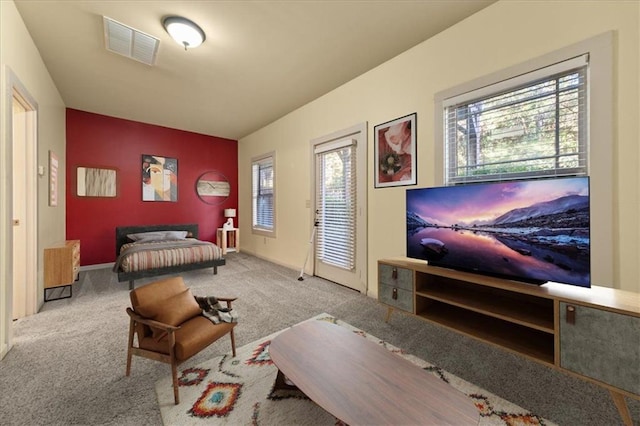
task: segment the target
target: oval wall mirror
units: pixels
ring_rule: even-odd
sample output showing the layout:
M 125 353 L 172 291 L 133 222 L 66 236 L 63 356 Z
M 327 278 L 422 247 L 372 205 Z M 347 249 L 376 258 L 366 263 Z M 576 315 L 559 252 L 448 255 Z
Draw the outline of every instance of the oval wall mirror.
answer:
M 199 198 L 204 202 L 211 205 L 219 204 L 225 201 L 229 197 L 230 189 L 230 184 L 226 176 L 219 172 L 215 171 L 209 171 L 202 174 L 198 179 L 196 183 L 196 191 Z

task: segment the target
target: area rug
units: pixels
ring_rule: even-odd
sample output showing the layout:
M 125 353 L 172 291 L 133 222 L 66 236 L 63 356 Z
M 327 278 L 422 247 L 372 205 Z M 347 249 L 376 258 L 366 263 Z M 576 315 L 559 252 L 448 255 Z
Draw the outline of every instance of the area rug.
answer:
M 172 382 L 170 375 L 156 382 L 156 391 L 164 425 L 253 425 L 257 426 L 278 425 L 336 425 L 342 423 L 296 389 L 285 386 L 275 386 L 277 371 L 269 356 L 268 348 L 271 340 L 284 329 L 237 349 L 237 356 L 233 359 L 230 354 L 214 358 L 198 365 L 179 369 L 180 405 L 174 405 Z M 480 413 L 480 426 L 504 425 L 514 426 L 545 425 L 556 425 L 549 421 L 455 376 L 423 360 L 409 354 L 371 335 L 327 314 L 321 314 L 306 321 L 326 321 L 339 325 L 381 345 L 435 375 L 472 399 Z

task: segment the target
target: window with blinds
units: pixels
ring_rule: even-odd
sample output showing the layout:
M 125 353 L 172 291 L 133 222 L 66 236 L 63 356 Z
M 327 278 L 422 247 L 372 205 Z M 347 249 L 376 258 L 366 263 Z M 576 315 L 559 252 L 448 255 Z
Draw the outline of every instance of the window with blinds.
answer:
M 259 158 L 253 159 L 252 164 L 252 226 L 254 231 L 273 233 L 275 230 L 275 224 L 274 220 L 275 212 L 275 204 L 274 199 L 275 195 L 274 178 L 274 173 L 275 157 L 273 153 Z
M 316 168 L 316 202 L 318 221 L 316 244 L 316 258 L 329 265 L 352 271 L 355 267 L 356 227 L 356 149 L 355 140 L 346 140 L 319 145 L 315 148 Z
M 587 104 L 588 55 L 584 55 L 563 62 L 457 96 L 444 100 L 445 183 L 449 185 L 467 182 L 505 180 L 533 177 L 576 175 L 588 175 L 588 123 Z

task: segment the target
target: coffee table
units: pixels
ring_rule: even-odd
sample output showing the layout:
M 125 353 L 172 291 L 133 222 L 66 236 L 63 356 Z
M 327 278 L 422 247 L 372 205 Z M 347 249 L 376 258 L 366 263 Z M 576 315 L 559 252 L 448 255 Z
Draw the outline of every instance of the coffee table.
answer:
M 312 320 L 293 327 L 281 333 L 271 341 L 269 349 L 270 357 L 279 370 L 313 401 L 340 420 L 352 426 L 381 424 L 414 425 L 478 425 L 480 415 L 472 400 L 451 386 L 407 360 L 379 345 L 340 326 L 319 320 Z

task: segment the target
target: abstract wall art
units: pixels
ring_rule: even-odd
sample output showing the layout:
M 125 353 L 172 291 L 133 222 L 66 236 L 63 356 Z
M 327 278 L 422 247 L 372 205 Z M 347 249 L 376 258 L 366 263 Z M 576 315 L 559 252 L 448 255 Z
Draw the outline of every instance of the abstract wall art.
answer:
M 177 159 L 172 158 L 146 154 L 142 156 L 142 201 L 162 201 L 177 202 L 178 193 L 177 188 L 178 168 Z

